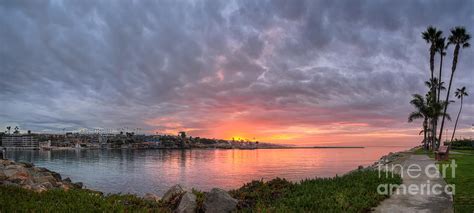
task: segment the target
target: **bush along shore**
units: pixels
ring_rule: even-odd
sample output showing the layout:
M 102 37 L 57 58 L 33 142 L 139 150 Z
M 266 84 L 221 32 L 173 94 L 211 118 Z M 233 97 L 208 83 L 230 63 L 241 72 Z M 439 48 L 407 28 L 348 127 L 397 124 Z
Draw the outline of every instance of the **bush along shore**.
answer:
M 337 212 L 368 212 L 388 196 L 377 194 L 377 187 L 381 184 L 400 184 L 402 180 L 398 175 L 379 177 L 377 166 L 397 159 L 401 154 L 391 153 L 367 168 L 359 168 L 342 176 L 308 179 L 297 182 L 292 182 L 279 178 L 268 181 L 252 181 L 235 190 L 227 191 L 216 187 L 208 192 L 203 192 L 178 185 L 171 187 L 162 197 L 149 193 L 143 197 L 127 194 L 105 194 L 92 190 L 82 189 L 82 183 L 73 183 L 68 179 L 61 179 L 60 175 L 44 168 L 40 168 L 28 163 L 17 163 L 7 160 L 0 160 L 0 212 L 21 211 L 37 211 L 42 212 L 63 211 L 122 212 L 134 211 L 151 212 L 268 212 L 308 212 L 322 210 Z

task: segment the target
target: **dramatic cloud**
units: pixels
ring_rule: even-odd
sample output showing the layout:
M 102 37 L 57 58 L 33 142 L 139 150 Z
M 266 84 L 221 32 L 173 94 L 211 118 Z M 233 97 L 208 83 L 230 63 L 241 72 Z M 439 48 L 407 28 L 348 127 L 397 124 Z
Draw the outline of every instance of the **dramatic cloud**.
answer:
M 398 141 L 417 142 L 419 123 L 407 124 L 407 115 L 412 109 L 408 102 L 412 93 L 426 93 L 424 82 L 429 76 L 428 46 L 421 38 L 420 33 L 429 25 L 434 25 L 449 35 L 449 29 L 457 25 L 465 26 L 469 32 L 474 33 L 474 1 L 314 1 L 294 0 L 256 1 L 252 0 L 238 1 L 96 1 L 92 0 L 64 1 L 0 1 L 0 126 L 16 125 L 37 131 L 77 130 L 83 128 L 140 128 L 148 132 L 175 133 L 180 129 L 196 136 L 223 138 L 240 137 L 274 142 L 307 144 L 364 142 L 378 141 L 388 143 Z M 474 50 L 462 49 L 453 87 L 467 86 L 468 91 L 474 91 Z M 469 96 L 465 101 L 464 112 L 460 122 L 460 133 L 469 137 L 471 125 L 474 121 L 474 99 Z M 448 79 L 452 57 L 452 47 L 445 60 L 444 79 Z M 453 116 L 459 105 L 455 103 L 448 109 Z

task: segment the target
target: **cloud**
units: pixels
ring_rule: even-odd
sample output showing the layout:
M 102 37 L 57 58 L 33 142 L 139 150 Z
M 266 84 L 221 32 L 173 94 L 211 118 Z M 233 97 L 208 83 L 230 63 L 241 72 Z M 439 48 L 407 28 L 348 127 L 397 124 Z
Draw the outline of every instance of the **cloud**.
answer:
M 448 33 L 449 27 L 464 25 L 472 33 L 474 29 L 474 6 L 472 1 L 323 1 L 111 1 L 87 1 L 6 1 L 0 2 L 0 103 L 2 107 L 0 124 L 15 124 L 35 131 L 85 128 L 110 128 L 135 127 L 153 131 L 173 131 L 183 128 L 197 135 L 216 137 L 229 137 L 218 131 L 222 126 L 231 134 L 241 128 L 256 136 L 271 140 L 270 128 L 282 132 L 298 133 L 298 140 L 319 134 L 311 131 L 301 131 L 302 127 L 329 130 L 338 125 L 353 133 L 364 133 L 372 131 L 389 131 L 418 127 L 406 124 L 406 116 L 412 110 L 409 104 L 410 94 L 427 92 L 422 83 L 428 76 L 428 47 L 419 35 L 429 25 L 434 25 Z M 474 88 L 474 73 L 469 69 L 474 66 L 472 49 L 462 50 L 453 88 L 463 85 Z M 474 100 L 467 97 L 460 126 L 467 128 L 474 118 Z M 451 48 L 445 61 L 444 79 L 448 78 L 452 52 Z M 451 114 L 456 113 L 458 105 L 454 103 L 449 110 Z M 364 128 L 354 128 L 353 123 L 364 123 Z

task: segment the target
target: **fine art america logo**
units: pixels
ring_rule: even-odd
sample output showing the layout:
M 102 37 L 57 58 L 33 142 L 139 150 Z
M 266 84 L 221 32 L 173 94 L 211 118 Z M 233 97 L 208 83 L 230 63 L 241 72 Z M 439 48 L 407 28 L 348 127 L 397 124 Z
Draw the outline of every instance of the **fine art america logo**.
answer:
M 419 195 L 440 195 L 444 193 L 450 195 L 455 195 L 455 184 L 445 184 L 443 180 L 445 177 L 455 178 L 457 166 L 455 160 L 451 160 L 451 163 L 443 164 L 431 164 L 422 166 L 416 163 L 407 165 L 395 164 L 383 166 L 379 164 L 378 170 L 379 174 L 379 178 L 385 177 L 386 178 L 393 177 L 398 173 L 404 181 L 404 183 L 400 185 L 396 184 L 380 184 L 377 189 L 377 193 L 384 195 L 400 194 Z

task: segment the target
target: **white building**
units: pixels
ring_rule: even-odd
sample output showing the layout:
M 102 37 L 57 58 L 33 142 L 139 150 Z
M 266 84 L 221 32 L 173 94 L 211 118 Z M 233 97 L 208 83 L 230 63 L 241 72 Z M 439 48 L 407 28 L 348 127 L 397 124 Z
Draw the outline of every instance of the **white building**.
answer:
M 2 146 L 8 149 L 38 149 L 39 147 L 39 143 L 37 139 L 32 135 L 21 135 L 17 134 L 19 135 L 4 135 L 2 138 Z

